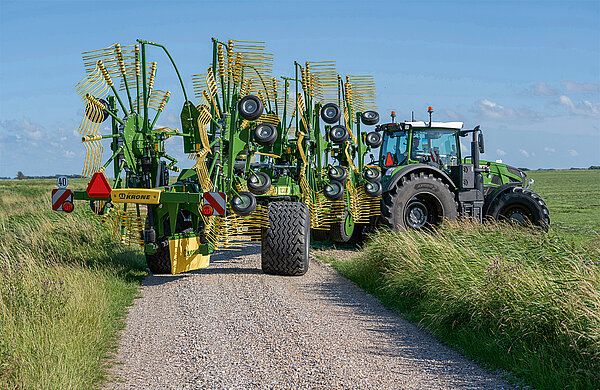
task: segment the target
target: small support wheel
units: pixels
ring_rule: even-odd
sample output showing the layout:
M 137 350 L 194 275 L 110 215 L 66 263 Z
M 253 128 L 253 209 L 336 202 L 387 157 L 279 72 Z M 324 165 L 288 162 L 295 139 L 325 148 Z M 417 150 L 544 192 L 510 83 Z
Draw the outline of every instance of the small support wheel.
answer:
M 379 119 L 379 114 L 375 111 L 366 111 L 362 113 L 361 118 L 360 118 L 362 123 L 366 125 L 374 125 L 378 123 L 380 118 Z
M 333 241 L 341 243 L 349 242 L 354 232 L 355 226 L 353 219 L 351 215 L 348 211 L 345 211 L 341 221 L 332 224 L 331 229 L 331 236 Z
M 347 170 L 343 167 L 338 165 L 339 166 L 332 166 L 328 171 L 328 176 L 330 180 L 333 180 L 338 181 L 343 183 L 347 180 L 348 174 Z
M 248 95 L 239 100 L 237 107 L 240 115 L 243 119 L 251 121 L 258 119 L 263 113 L 264 107 L 262 100 L 258 97 L 254 95 Z
M 331 141 L 335 144 L 342 144 L 348 140 L 350 135 L 348 130 L 345 126 L 341 125 L 337 125 L 332 127 L 329 131 L 329 137 Z
M 262 172 L 250 172 L 249 176 L 247 180 L 247 186 L 250 192 L 257 195 L 262 195 L 266 193 L 270 190 L 272 183 L 271 179 L 266 173 Z
M 231 201 L 231 207 L 233 211 L 237 214 L 241 216 L 247 216 L 251 214 L 255 210 L 257 206 L 257 202 L 256 198 L 252 193 L 243 191 L 234 196 Z
M 341 111 L 338 105 L 334 103 L 326 103 L 321 109 L 321 116 L 322 120 L 328 124 L 332 124 L 336 122 L 340 119 L 341 115 Z

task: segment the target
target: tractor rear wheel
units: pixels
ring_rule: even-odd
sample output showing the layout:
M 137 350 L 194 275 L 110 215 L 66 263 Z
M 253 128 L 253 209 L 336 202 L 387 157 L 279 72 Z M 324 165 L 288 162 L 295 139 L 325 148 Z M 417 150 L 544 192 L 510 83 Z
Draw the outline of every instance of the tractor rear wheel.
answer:
M 419 173 L 421 174 L 412 174 L 408 177 L 403 177 L 399 183 L 389 191 L 383 194 L 381 209 L 383 222 L 394 230 L 420 229 L 439 225 L 445 220 L 454 220 L 458 217 L 457 206 L 454 195 L 441 179 L 431 174 Z
M 171 274 L 171 264 L 170 253 L 169 249 L 168 242 L 163 240 L 160 244 L 155 254 L 151 255 L 146 255 L 146 261 L 149 268 L 153 274 Z M 168 245 L 163 245 L 166 243 Z
M 547 232 L 550 221 L 549 212 L 547 206 L 540 196 L 531 190 L 521 187 L 514 187 L 497 198 L 493 201 L 488 210 L 488 216 L 496 220 L 503 220 L 522 225 L 532 224 L 539 227 Z
M 303 203 L 295 202 L 275 202 L 268 205 L 269 228 L 262 229 L 262 247 L 261 260 L 263 273 L 288 276 L 299 276 L 307 273 L 309 262 L 310 230 L 310 223 L 309 210 Z

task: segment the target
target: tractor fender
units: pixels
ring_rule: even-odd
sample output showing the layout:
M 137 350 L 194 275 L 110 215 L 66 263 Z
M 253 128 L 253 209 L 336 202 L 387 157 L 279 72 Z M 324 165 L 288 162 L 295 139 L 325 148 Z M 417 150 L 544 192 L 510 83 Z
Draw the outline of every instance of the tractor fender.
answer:
M 386 192 L 393 188 L 402 178 L 413 173 L 419 174 L 420 173 L 432 174 L 437 177 L 441 178 L 442 181 L 449 186 L 450 190 L 453 191 L 457 188 L 451 178 L 443 171 L 435 167 L 429 165 L 423 164 L 412 164 L 403 168 L 394 174 L 391 179 L 383 184 L 383 192 Z
M 493 202 L 497 198 L 504 193 L 510 191 L 511 188 L 522 186 L 522 182 L 512 182 L 499 186 L 490 192 L 485 198 L 483 214 L 484 216 L 488 214 L 489 207 Z

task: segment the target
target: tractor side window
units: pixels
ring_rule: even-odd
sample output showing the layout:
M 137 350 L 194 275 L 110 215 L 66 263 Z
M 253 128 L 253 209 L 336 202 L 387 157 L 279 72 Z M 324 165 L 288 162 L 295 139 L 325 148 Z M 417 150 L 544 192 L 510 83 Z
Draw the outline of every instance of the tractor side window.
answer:
M 399 131 L 392 133 L 384 133 L 384 139 L 381 148 L 380 161 L 382 166 L 386 167 L 402 165 L 406 163 L 406 155 L 408 144 L 408 137 L 406 131 Z
M 421 130 L 413 130 L 413 136 L 411 150 L 411 159 L 424 162 L 432 162 L 438 164 L 444 169 L 449 169 L 449 167 L 458 163 L 458 155 L 456 131 L 452 130 L 436 129 L 425 129 Z

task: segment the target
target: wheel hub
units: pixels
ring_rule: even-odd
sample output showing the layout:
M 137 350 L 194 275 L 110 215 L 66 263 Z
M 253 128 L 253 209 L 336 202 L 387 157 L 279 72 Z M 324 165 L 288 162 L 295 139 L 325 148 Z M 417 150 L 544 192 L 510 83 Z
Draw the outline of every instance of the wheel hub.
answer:
M 427 207 L 422 203 L 418 201 L 413 201 L 408 205 L 406 215 L 406 221 L 407 225 L 413 228 L 417 229 L 423 227 L 426 223 L 428 218 L 428 214 Z
M 345 235 L 351 236 L 354 230 L 354 223 L 351 214 L 348 214 L 345 219 L 344 224 Z

